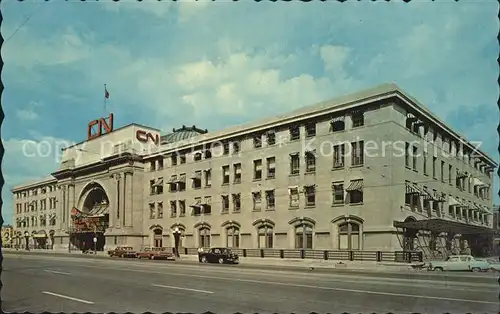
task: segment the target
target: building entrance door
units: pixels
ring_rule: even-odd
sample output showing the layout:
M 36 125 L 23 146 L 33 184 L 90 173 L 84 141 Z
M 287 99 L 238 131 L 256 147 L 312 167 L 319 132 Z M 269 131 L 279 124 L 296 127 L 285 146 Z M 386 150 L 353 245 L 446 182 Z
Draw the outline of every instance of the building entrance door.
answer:
M 162 230 L 160 229 L 155 229 L 154 232 L 154 247 L 162 247 L 163 245 L 163 241 Z

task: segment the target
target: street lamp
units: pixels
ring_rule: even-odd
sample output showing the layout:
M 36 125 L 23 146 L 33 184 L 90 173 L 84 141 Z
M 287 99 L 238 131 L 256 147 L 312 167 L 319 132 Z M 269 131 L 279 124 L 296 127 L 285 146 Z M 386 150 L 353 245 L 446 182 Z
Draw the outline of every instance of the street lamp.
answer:
M 26 230 L 24 234 L 25 238 L 25 248 L 28 252 L 30 250 L 29 247 L 29 234 Z
M 180 241 L 180 237 L 181 233 L 178 227 L 175 227 L 174 232 L 174 241 L 175 253 L 176 257 L 180 257 L 179 253 L 178 253 Z

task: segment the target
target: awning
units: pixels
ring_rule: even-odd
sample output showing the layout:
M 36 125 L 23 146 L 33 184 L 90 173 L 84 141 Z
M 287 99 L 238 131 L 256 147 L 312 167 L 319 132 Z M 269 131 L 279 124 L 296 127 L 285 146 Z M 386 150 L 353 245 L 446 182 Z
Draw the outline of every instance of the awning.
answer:
M 465 172 L 461 171 L 458 171 L 457 175 L 457 179 L 466 178 L 468 176 Z
M 195 200 L 192 205 L 189 206 L 191 207 L 199 207 L 201 204 L 201 199 L 195 199 Z
M 299 154 L 299 152 L 296 152 L 288 154 L 292 157 L 294 156 L 298 156 Z
M 306 150 L 304 154 L 306 155 L 304 156 L 311 155 L 316 156 L 316 149 L 311 149 L 313 150 Z
M 434 200 L 438 202 L 444 202 L 446 201 L 445 196 L 445 194 L 443 193 L 439 193 L 436 191 L 434 191 Z
M 345 116 L 343 115 L 341 116 L 336 116 L 331 119 L 330 122 L 332 124 L 336 122 L 344 122 L 345 120 Z
M 424 190 L 414 183 L 406 181 L 406 194 L 415 194 L 421 196 L 429 195 L 428 193 L 424 192 Z
M 211 199 L 212 201 L 211 197 L 206 197 L 204 200 L 203 206 L 204 205 L 206 206 L 211 205 Z
M 107 211 L 109 207 L 110 206 L 106 203 L 107 204 L 102 204 L 92 207 L 89 213 L 87 214 L 90 216 L 103 216 Z
M 180 175 L 179 179 L 176 181 L 179 183 L 185 183 L 186 179 L 186 175 L 184 174 L 182 175 Z
M 434 200 L 434 198 L 433 194 L 430 194 L 432 193 L 428 191 L 426 186 L 425 185 L 422 189 L 424 195 L 423 195 L 425 200 Z
M 350 184 L 346 189 L 347 192 L 357 191 L 362 192 L 363 190 L 363 180 L 352 180 Z
M 474 185 L 475 186 L 486 186 L 486 184 L 485 184 L 480 180 L 476 178 L 473 179 Z
M 153 185 L 153 187 L 155 187 L 163 185 L 163 178 L 158 178 Z
M 455 198 L 450 195 L 448 197 L 448 205 L 451 206 L 456 206 L 460 204 Z
M 429 219 L 414 221 L 402 222 L 398 221 L 394 221 L 393 225 L 397 228 L 402 228 L 435 232 L 438 233 L 445 232 L 449 232 L 457 234 L 478 235 L 486 234 L 490 234 L 495 232 L 494 230 L 487 227 L 468 224 L 462 223 L 455 221 L 447 220 L 439 218 L 432 218 L 434 219 Z
M 170 184 L 176 184 L 177 182 L 177 176 L 172 176 L 167 183 Z
M 43 234 L 33 234 L 32 237 L 35 238 L 47 238 L 47 235 L 42 233 Z
M 198 172 L 198 171 L 194 173 L 191 177 L 191 179 L 196 180 L 201 180 L 201 172 Z

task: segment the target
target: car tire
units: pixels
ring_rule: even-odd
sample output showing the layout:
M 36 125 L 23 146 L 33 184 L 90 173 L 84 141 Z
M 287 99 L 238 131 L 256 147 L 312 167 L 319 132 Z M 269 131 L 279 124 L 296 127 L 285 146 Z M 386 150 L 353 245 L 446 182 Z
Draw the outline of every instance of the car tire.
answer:
M 479 268 L 475 267 L 470 270 L 473 272 L 479 272 L 482 270 Z
M 208 262 L 206 257 L 204 256 L 200 259 L 201 263 L 207 263 Z
M 443 268 L 439 267 L 437 267 L 432 270 L 435 271 L 442 272 L 443 270 Z
M 223 258 L 219 258 L 218 261 L 219 264 L 224 264 L 224 259 Z
M 155 257 L 153 255 L 150 257 L 152 261 L 153 259 L 154 261 Z

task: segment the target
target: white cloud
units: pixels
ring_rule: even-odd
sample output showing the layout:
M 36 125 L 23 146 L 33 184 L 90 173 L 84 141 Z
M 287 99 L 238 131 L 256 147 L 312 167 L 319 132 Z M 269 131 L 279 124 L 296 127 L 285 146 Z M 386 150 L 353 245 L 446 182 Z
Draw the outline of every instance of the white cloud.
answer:
M 38 114 L 32 109 L 21 109 L 16 112 L 17 117 L 22 120 L 35 120 L 39 118 Z

